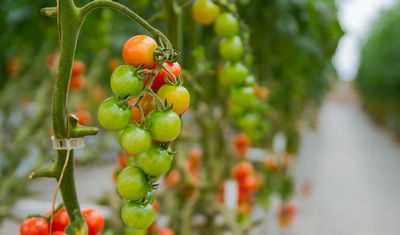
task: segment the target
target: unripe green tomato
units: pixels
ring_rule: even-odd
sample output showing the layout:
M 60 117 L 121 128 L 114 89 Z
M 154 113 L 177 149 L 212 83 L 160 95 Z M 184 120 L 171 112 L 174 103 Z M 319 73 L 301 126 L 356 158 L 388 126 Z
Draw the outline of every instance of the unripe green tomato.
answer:
M 151 134 L 153 140 L 159 143 L 165 143 L 170 142 L 176 139 L 179 135 L 181 128 L 181 122 L 180 117 L 176 113 L 171 110 L 161 111 L 154 110 L 148 114 L 146 121 L 146 126 Z
M 148 183 L 144 172 L 140 168 L 136 167 L 132 167 L 128 166 L 119 173 L 117 177 L 117 188 L 118 192 L 123 199 L 130 200 L 139 200 L 144 198 L 147 194 L 150 189 L 150 185 Z
M 106 130 L 113 131 L 118 131 L 123 129 L 128 126 L 132 118 L 132 114 L 130 109 L 128 107 L 124 107 L 118 104 L 118 99 L 115 97 L 110 97 L 101 104 L 98 109 L 98 119 L 100 123 Z
M 256 98 L 253 87 L 245 86 L 243 86 L 238 87 L 233 87 L 235 88 L 231 89 L 230 96 L 231 102 L 238 105 L 250 107 L 250 106 L 254 105 L 255 99 Z
M 204 25 L 208 25 L 214 22 L 219 13 L 219 7 L 210 0 L 195 0 L 192 6 L 192 15 L 194 20 L 199 24 Z
M 248 78 L 249 72 L 248 70 L 242 63 L 238 62 L 233 63 L 231 62 L 227 62 L 223 67 L 219 73 L 218 76 L 219 82 L 222 87 L 229 87 L 231 86 L 243 84 L 246 80 L 247 76 Z
M 121 65 L 114 70 L 111 76 L 110 83 L 111 88 L 114 94 L 121 98 L 123 98 L 129 96 L 135 96 L 137 95 L 142 91 L 144 82 L 135 74 L 135 69 L 133 66 L 125 65 Z
M 158 144 L 153 143 L 151 147 L 148 151 L 138 154 L 136 158 L 136 162 L 137 166 L 141 169 L 148 175 L 155 176 L 159 176 L 167 172 L 169 169 L 171 165 L 172 161 L 172 156 L 168 151 L 164 149 Z
M 139 229 L 145 229 L 151 225 L 154 221 L 155 217 L 155 213 L 154 209 L 150 203 L 144 204 L 139 203 L 139 202 L 132 201 L 128 201 L 126 202 L 125 202 L 121 209 L 121 215 L 122 219 L 126 225 L 132 228 Z
M 232 36 L 234 37 L 224 38 L 222 39 L 219 44 L 219 53 L 223 60 L 228 61 L 235 61 L 239 60 L 243 57 L 244 51 L 244 47 L 241 38 L 238 36 Z
M 152 141 L 152 137 L 148 131 L 136 125 L 129 125 L 123 132 L 120 138 L 120 143 L 122 148 L 131 154 L 136 154 L 147 151 L 150 149 Z
M 214 24 L 214 29 L 217 35 L 221 37 L 231 37 L 238 34 L 239 32 L 239 23 L 237 19 L 233 14 L 224 12 L 226 13 L 219 14 Z

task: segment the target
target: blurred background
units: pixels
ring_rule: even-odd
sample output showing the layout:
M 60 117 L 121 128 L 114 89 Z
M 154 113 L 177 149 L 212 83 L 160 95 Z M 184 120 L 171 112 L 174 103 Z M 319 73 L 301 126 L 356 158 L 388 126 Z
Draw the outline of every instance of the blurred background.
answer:
M 238 98 L 247 101 L 235 103 L 231 90 L 217 82 L 225 63 L 231 62 L 221 57 L 219 46 L 223 38 L 216 33 L 213 22 L 205 24 L 193 17 L 193 5 L 198 1 L 168 0 L 120 0 L 121 4 L 128 6 L 168 36 L 176 49 L 180 50 L 184 84 L 191 93 L 191 106 L 183 119 L 183 130 L 175 146 L 177 152 L 172 168 L 159 182 L 157 219 L 154 227 L 140 234 L 161 234 L 162 228 L 170 228 L 177 234 L 239 234 L 286 234 L 303 235 L 371 234 L 394 235 L 400 231 L 400 207 L 397 201 L 400 196 L 400 134 L 400 39 L 400 4 L 394 0 L 336 0 L 206 0 L 218 6 L 220 14 L 230 12 L 240 23 L 239 35 L 245 52 L 239 61 L 250 73 L 242 87 L 253 87 L 254 94 Z M 59 55 L 57 19 L 40 15 L 40 9 L 56 5 L 55 1 L 44 0 L 35 3 L 25 0 L 2 0 L 0 7 L 0 234 L 18 234 L 20 223 L 30 214 L 42 214 L 49 210 L 56 183 L 53 179 L 27 180 L 33 170 L 51 165 L 56 153 L 51 147 L 51 96 L 57 74 Z M 101 102 L 112 94 L 109 84 L 111 72 L 122 63 L 121 49 L 126 40 L 145 31 L 126 17 L 110 9 L 100 9 L 89 15 L 82 26 L 75 57 L 84 67 L 82 74 L 71 78 L 68 111 L 79 117 L 81 124 L 98 126 L 97 109 Z M 115 134 L 101 129 L 98 135 L 86 137 L 86 147 L 76 151 L 76 178 L 78 195 L 83 207 L 97 208 L 107 220 L 102 234 L 136 234 L 123 225 L 119 216 L 120 199 L 115 189 L 115 177 L 125 156 L 118 145 Z M 226 206 L 221 198 L 223 185 L 233 179 L 231 173 L 236 165 L 244 160 L 253 164 L 256 186 L 244 189 L 235 207 L 237 215 L 231 222 L 224 214 L 225 209 L 215 210 L 219 205 Z M 187 166 L 193 165 L 193 153 L 200 149 L 202 154 L 195 171 Z M 243 146 L 238 144 L 241 134 L 246 136 L 246 155 L 240 154 Z M 80 0 L 75 3 L 81 6 L 91 1 Z M 208 14 L 204 7 L 200 15 Z

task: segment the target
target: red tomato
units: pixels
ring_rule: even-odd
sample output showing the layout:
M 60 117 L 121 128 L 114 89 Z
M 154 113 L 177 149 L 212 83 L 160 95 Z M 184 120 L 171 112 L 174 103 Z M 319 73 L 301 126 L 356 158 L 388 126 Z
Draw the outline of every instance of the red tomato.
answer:
M 82 211 L 82 215 L 87 224 L 88 228 L 88 235 L 95 235 L 101 232 L 104 226 L 104 219 L 101 215 L 100 213 L 93 209 L 86 209 Z
M 68 214 L 65 207 L 64 207 L 58 211 L 53 215 L 52 230 L 55 231 L 64 231 L 65 229 L 68 225 L 70 221 Z M 46 213 L 47 217 L 48 216 L 51 214 L 51 210 Z
M 72 76 L 70 81 L 69 88 L 71 90 L 78 90 L 83 88 L 84 84 L 84 77 L 81 73 L 80 75 L 76 75 Z
M 239 182 L 239 186 L 240 190 L 247 191 L 253 191 L 257 189 L 258 187 L 258 181 L 256 177 L 254 175 L 250 174 L 245 177 L 240 179 Z
M 168 80 L 172 82 L 173 80 L 172 76 L 165 70 L 163 69 L 159 70 L 159 71 L 154 79 L 152 84 L 151 85 L 151 89 L 155 91 L 156 91 L 162 86 L 166 84 L 165 78 L 166 76 Z M 165 68 L 177 78 L 181 75 L 181 68 L 178 62 L 171 63 L 169 62 L 164 62 L 163 65 Z M 145 83 L 145 87 L 150 79 L 146 79 L 144 85 Z
M 239 155 L 239 156 L 244 157 L 246 156 L 248 148 L 249 148 L 250 142 L 249 138 L 248 137 L 245 133 L 239 133 L 235 138 L 235 144 L 236 150 Z
M 75 115 L 78 119 L 78 123 L 81 125 L 86 125 L 90 123 L 91 121 L 91 113 L 89 111 L 85 110 L 80 110 L 74 113 Z
M 164 228 L 159 231 L 159 235 L 175 235 L 175 232 L 170 228 Z
M 61 231 L 56 231 L 52 232 L 52 235 L 67 235 L 65 232 Z
M 245 161 L 242 161 L 238 163 L 233 167 L 231 172 L 233 177 L 236 179 L 241 179 L 246 177 L 251 174 L 252 174 L 253 170 L 253 166 L 249 162 Z
M 49 231 L 50 229 L 49 224 L 46 220 L 46 219 L 38 217 L 33 217 L 24 221 L 20 226 L 20 235 L 49 235 Z
M 72 69 L 72 76 L 82 75 L 84 74 L 86 70 L 86 66 L 84 62 L 79 60 L 77 60 L 73 62 Z
M 145 35 L 136 35 L 128 40 L 124 45 L 122 51 L 122 55 L 124 62 L 128 65 L 133 65 L 136 67 L 142 66 L 142 65 L 146 68 L 150 68 L 154 67 L 155 63 L 154 56 L 154 52 L 157 47 L 156 41 L 150 37 Z

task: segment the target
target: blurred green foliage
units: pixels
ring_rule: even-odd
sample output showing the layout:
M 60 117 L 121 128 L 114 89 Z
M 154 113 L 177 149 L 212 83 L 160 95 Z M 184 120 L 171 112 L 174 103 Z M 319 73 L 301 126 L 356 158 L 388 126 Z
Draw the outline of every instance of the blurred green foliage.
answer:
M 391 129 L 400 134 L 400 52 L 400 29 L 398 26 L 400 23 L 400 4 L 383 13 L 373 28 L 369 36 L 366 40 L 362 48 L 359 70 L 355 81 L 363 101 L 363 107 L 371 116 L 375 120 L 379 123 L 386 125 Z

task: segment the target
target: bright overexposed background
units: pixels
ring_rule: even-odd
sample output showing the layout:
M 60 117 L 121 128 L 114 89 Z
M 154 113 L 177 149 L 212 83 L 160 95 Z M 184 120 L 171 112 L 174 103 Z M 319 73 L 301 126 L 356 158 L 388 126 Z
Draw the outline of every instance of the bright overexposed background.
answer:
M 340 22 L 345 33 L 345 34 L 340 41 L 335 55 L 333 61 L 338 71 L 340 78 L 344 80 L 352 80 L 356 76 L 358 68 L 360 51 L 363 41 L 368 35 L 371 29 L 382 10 L 388 9 L 396 3 L 396 0 L 336 0 L 339 12 L 338 14 Z

